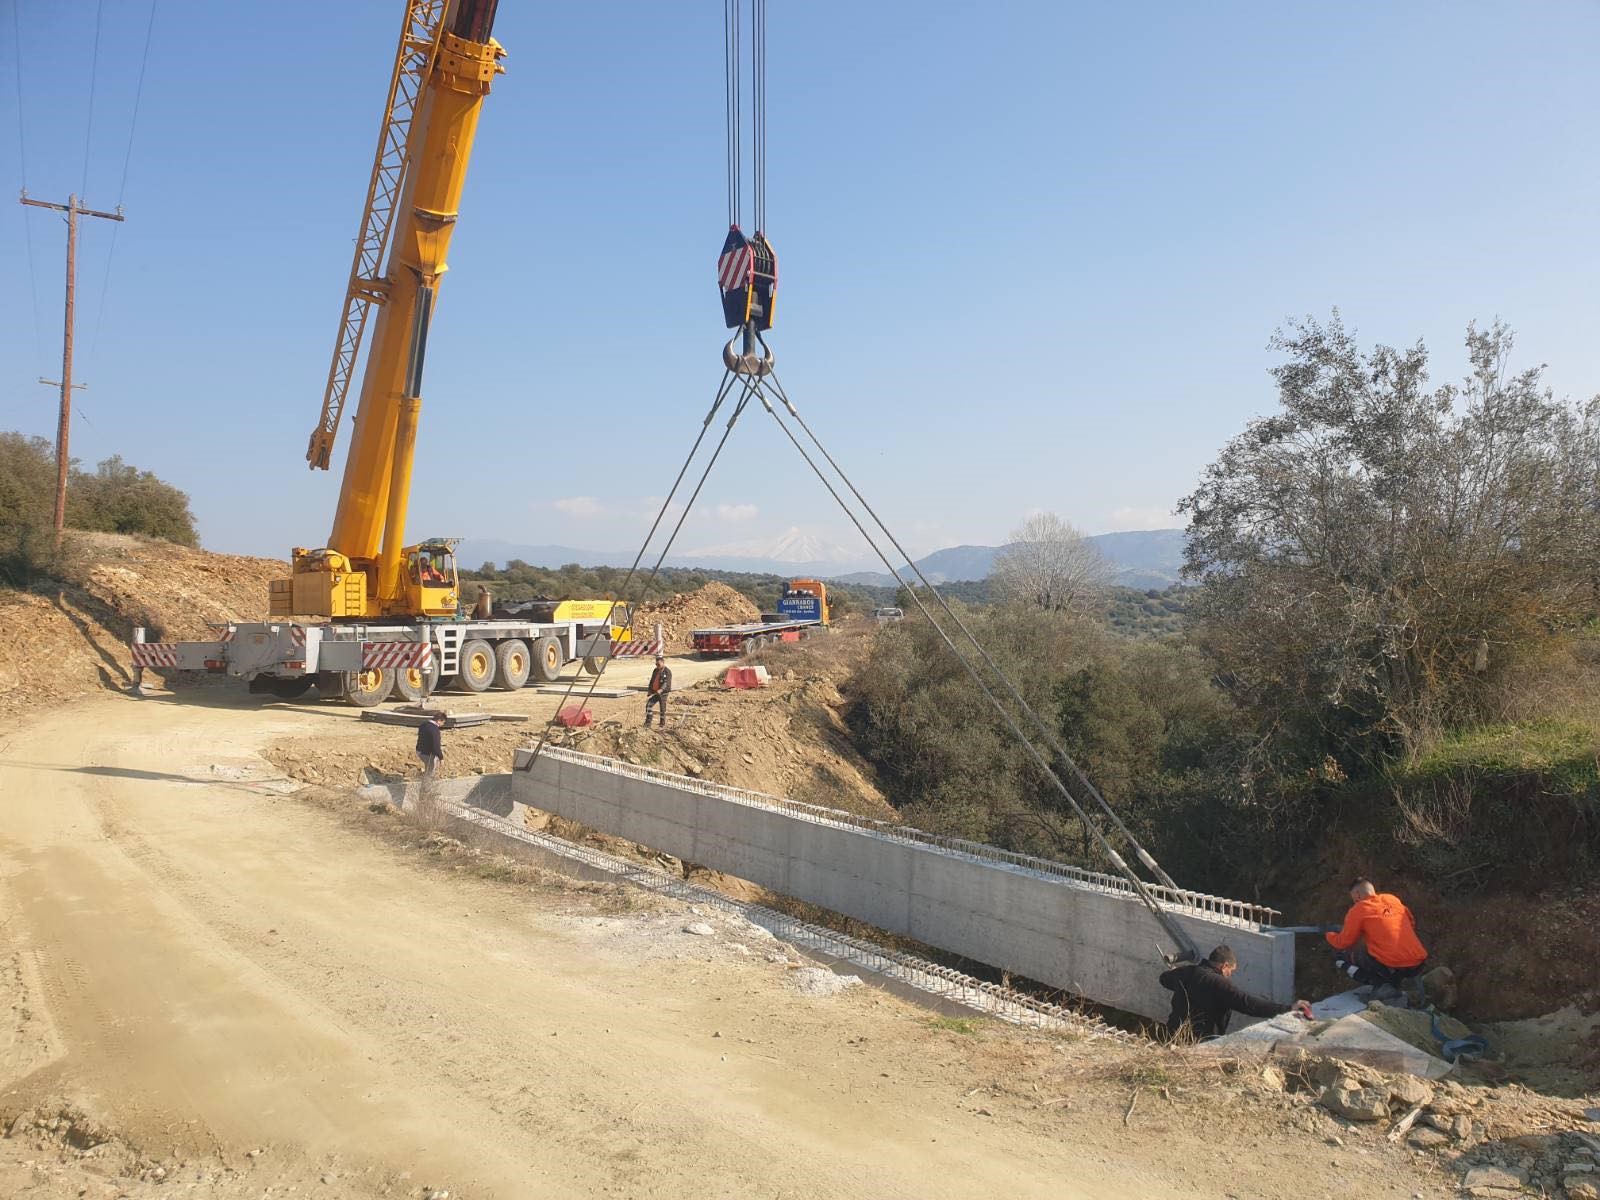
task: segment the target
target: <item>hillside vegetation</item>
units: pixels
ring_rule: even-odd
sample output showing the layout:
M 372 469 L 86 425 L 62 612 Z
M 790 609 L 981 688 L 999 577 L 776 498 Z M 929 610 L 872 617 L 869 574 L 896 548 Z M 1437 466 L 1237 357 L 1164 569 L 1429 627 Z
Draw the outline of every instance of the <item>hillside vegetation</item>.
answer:
M 58 468 L 50 442 L 8 431 L 0 434 L 0 586 L 17 587 L 61 573 L 53 523 Z M 143 535 L 190 547 L 199 545 L 187 494 L 113 455 L 91 472 L 80 470 L 74 461 L 69 470 L 65 524 L 72 530 Z
M 1536 977 L 1570 997 L 1584 974 L 1531 967 L 1528 955 L 1592 964 L 1600 952 L 1594 921 L 1600 831 L 1600 407 L 1557 400 L 1542 383 L 1541 369 L 1511 370 L 1509 330 L 1468 330 L 1471 375 L 1463 383 L 1428 389 L 1426 350 L 1359 349 L 1337 320 L 1306 322 L 1278 336 L 1280 411 L 1254 423 L 1223 449 L 1187 501 L 1189 590 L 1111 603 L 1110 619 L 1013 605 L 968 608 L 965 619 L 1140 838 L 1184 885 L 1267 902 L 1322 920 L 1338 915 L 1349 876 L 1369 872 L 1416 898 L 1426 928 L 1443 953 L 1478 954 L 1485 920 L 1501 920 L 1499 962 L 1480 961 L 1468 992 L 1480 1007 L 1550 1007 Z M 911 618 L 880 636 L 847 687 L 850 725 L 894 805 L 916 825 L 1096 864 L 1088 834 L 1018 747 L 929 626 Z M 1148 623 L 1156 637 L 1116 637 L 1118 624 Z

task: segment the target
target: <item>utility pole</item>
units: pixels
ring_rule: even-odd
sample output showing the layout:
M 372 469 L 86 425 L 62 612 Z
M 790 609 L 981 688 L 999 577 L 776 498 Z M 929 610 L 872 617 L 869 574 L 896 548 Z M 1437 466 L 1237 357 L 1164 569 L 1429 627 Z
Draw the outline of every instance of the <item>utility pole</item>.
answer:
M 31 199 L 23 188 L 20 202 L 25 205 L 66 212 L 68 229 L 66 263 L 65 305 L 62 365 L 56 448 L 57 464 L 57 484 L 54 514 L 55 536 L 58 546 L 64 529 L 69 455 L 68 451 L 71 401 L 75 308 L 76 243 L 79 216 L 88 216 L 121 222 L 124 218 L 121 206 L 112 214 L 82 207 L 76 195 L 70 195 L 65 205 Z

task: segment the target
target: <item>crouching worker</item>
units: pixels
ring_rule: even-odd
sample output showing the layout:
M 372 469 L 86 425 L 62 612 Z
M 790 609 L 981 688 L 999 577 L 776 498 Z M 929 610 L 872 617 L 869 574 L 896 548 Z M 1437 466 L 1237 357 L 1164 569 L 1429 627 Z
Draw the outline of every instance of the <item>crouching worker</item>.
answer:
M 1297 1000 L 1292 1004 L 1282 1004 L 1247 992 L 1230 980 L 1238 965 L 1234 952 L 1226 945 L 1219 945 L 1202 962 L 1182 964 L 1163 973 L 1159 978 L 1161 985 L 1174 994 L 1167 1026 L 1168 1036 L 1175 1039 L 1181 1037 L 1186 1029 L 1195 1040 L 1206 1040 L 1226 1033 L 1233 1013 L 1262 1018 L 1276 1016 L 1291 1011 L 1309 1019 L 1312 1010 L 1305 1000 Z
M 1324 935 L 1336 952 L 1335 967 L 1359 985 L 1402 990 L 1407 981 L 1422 974 L 1427 968 L 1427 953 L 1417 937 L 1412 913 L 1396 895 L 1378 892 L 1371 880 L 1359 877 L 1350 888 L 1352 907 L 1348 910 L 1342 929 Z

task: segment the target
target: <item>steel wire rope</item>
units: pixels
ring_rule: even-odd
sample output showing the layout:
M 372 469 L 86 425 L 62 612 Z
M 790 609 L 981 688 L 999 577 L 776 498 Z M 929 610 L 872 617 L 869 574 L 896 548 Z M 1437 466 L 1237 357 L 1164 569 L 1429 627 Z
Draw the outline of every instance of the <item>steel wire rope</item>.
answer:
M 907 591 L 916 606 L 952 654 L 961 664 L 1019 743 L 1055 786 L 1112 864 L 1118 869 L 1179 950 L 1198 959 L 1198 952 L 1193 942 L 1148 890 L 1147 886 L 1126 864 L 1057 775 L 1055 771 L 980 675 L 970 659 L 962 653 L 914 589 L 908 586 L 889 558 L 773 406 L 763 390 L 758 385 L 757 392 L 766 410 L 890 573 Z
M 667 496 L 664 500 L 618 592 L 621 599 L 613 600 L 606 619 L 608 637 L 612 619 L 620 603 L 632 616 L 632 607 L 626 603 L 628 588 L 706 436 L 715 417 L 739 376 L 727 369 L 714 400 Z M 670 550 L 753 392 L 752 383 L 748 381 L 723 432 L 692 493 L 642 587 L 641 594 L 645 593 L 658 575 L 667 554 Z M 536 762 L 548 742 L 559 715 L 573 695 L 579 680 L 576 674 L 546 725 L 534 750 L 532 761 Z M 609 654 L 594 675 L 582 705 L 587 706 L 611 660 Z
M 727 92 L 727 116 L 728 164 L 730 199 L 730 226 L 737 227 L 740 223 L 740 208 L 742 187 L 741 168 L 742 110 L 740 0 L 725 0 L 725 84 Z
M 151 0 L 150 10 L 131 116 L 128 136 L 116 203 L 118 210 L 122 207 L 131 161 L 131 155 L 140 111 L 157 7 L 159 0 Z M 102 328 L 106 302 L 121 222 L 114 222 L 97 306 L 93 333 L 90 340 L 86 359 L 90 366 L 94 363 Z
M 16 82 L 19 159 L 24 191 L 28 177 L 26 151 L 23 74 L 19 12 L 22 0 L 14 0 L 11 6 L 12 10 L 16 67 Z M 30 294 L 33 304 L 35 366 L 43 362 L 43 338 L 32 233 L 31 210 L 24 212 L 23 218 L 30 282 Z
M 759 146 L 754 167 L 756 178 L 756 229 L 764 233 L 766 229 L 766 199 L 767 193 L 766 170 L 768 140 L 766 115 L 767 83 L 767 51 L 766 47 L 767 9 L 766 0 L 752 0 L 753 7 L 752 22 L 756 28 L 752 36 L 758 73 L 752 83 L 754 112 L 753 119 Z
M 1141 862 L 1166 886 L 1178 892 L 1184 891 L 1139 842 L 1074 759 L 1060 743 L 1054 733 L 1025 699 L 975 635 L 929 580 L 807 423 L 774 374 L 772 381 L 778 395 L 785 407 L 893 546 L 902 559 L 933 596 L 944 613 L 951 619 L 1009 693 L 1014 702 L 1025 712 L 1051 750 L 1069 767 L 1076 779 L 1127 841 Z

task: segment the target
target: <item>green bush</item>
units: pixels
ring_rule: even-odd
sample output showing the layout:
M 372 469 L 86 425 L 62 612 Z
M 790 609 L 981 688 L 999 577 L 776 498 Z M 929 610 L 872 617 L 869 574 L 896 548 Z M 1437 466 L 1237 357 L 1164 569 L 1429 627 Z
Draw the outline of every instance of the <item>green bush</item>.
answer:
M 46 440 L 17 433 L 0 433 L 0 583 L 21 588 L 37 579 L 58 574 L 62 568 L 53 528 L 56 470 L 53 446 Z M 115 456 L 101 462 L 93 474 L 71 467 L 68 478 L 66 524 L 70 529 L 145 535 L 193 547 L 199 543 L 187 495 L 151 473 L 136 469 Z

